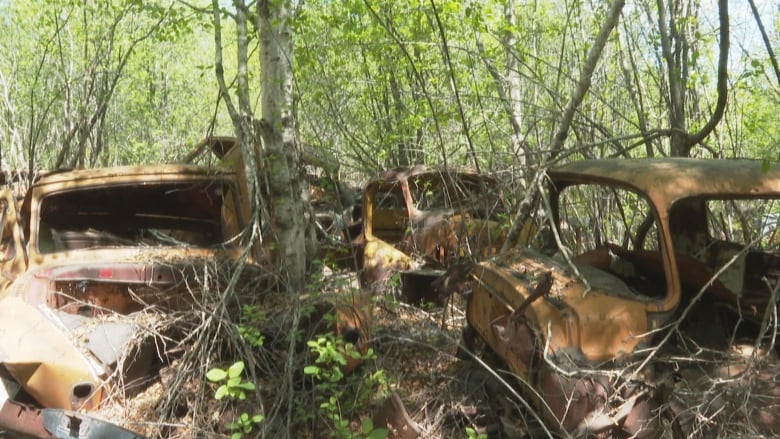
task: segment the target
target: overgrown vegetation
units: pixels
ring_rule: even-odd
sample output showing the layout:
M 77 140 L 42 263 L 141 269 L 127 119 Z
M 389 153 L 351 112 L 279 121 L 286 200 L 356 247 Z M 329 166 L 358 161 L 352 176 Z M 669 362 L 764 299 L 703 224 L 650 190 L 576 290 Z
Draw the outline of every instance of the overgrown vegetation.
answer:
M 304 148 L 337 158 L 332 174 L 352 183 L 390 167 L 419 163 L 470 166 L 502 177 L 510 203 L 517 209 L 540 169 L 555 162 L 587 157 L 645 157 L 681 154 L 696 157 L 752 157 L 778 161 L 780 80 L 775 51 L 780 44 L 780 18 L 774 2 L 753 0 L 755 11 L 731 1 L 727 82 L 719 81 L 724 13 L 699 0 L 619 2 L 414 1 L 413 0 L 272 2 L 293 7 L 289 23 L 295 40 L 291 114 L 296 134 L 290 178 L 296 182 L 313 155 L 299 157 Z M 134 398 L 126 409 L 128 426 L 156 437 L 194 437 L 215 432 L 236 437 L 382 437 L 387 432 L 369 416 L 394 390 L 402 394 L 411 411 L 424 414 L 426 437 L 484 437 L 487 431 L 536 432 L 518 399 L 479 365 L 454 359 L 463 322 L 462 305 L 443 310 L 411 308 L 384 297 L 377 304 L 372 346 L 364 353 L 334 334 L 333 308 L 318 301 L 330 294 L 357 295 L 357 288 L 318 278 L 316 269 L 289 296 L 267 292 L 258 284 L 237 284 L 226 267 L 208 266 L 203 272 L 228 279 L 219 289 L 203 278 L 211 294 L 198 295 L 191 310 L 154 324 L 160 340 L 179 345 L 164 362 L 161 381 Z M 44 0 L 0 3 L 0 28 L 7 36 L 0 44 L 0 172 L 179 161 L 204 135 L 236 133 L 236 115 L 228 112 L 225 95 L 243 88 L 239 106 L 257 111 L 261 95 L 261 43 L 257 17 L 264 2 L 92 1 Z M 715 380 L 693 383 L 691 407 L 730 391 L 733 398 L 750 396 Z M 723 92 L 729 94 L 725 111 L 705 137 L 690 145 L 675 144 L 675 135 L 698 133 L 713 116 Z M 602 53 L 591 52 L 612 10 L 620 12 L 617 27 L 607 29 Z M 286 206 L 254 184 L 251 198 L 262 201 L 256 209 Z M 257 157 L 259 182 L 275 178 L 275 169 L 265 160 L 279 153 Z M 268 123 L 251 111 L 238 118 L 267 133 Z M 364 363 L 355 373 L 344 376 L 343 369 L 354 359 Z M 271 251 L 286 247 L 284 242 L 267 244 Z M 766 365 L 758 354 L 749 366 Z M 215 71 L 226 79 L 221 90 Z
M 296 106 L 301 141 L 339 156 L 343 175 L 364 175 L 393 166 L 417 162 L 478 165 L 482 170 L 511 171 L 516 179 L 545 158 L 562 109 L 576 83 L 579 70 L 608 6 L 579 2 L 310 2 L 299 3 L 294 10 Z M 3 169 L 126 164 L 176 160 L 206 134 L 232 132 L 231 121 L 218 99 L 218 89 L 214 74 L 214 27 L 210 2 L 143 2 L 121 0 L 104 9 L 98 3 L 46 0 L 32 4 L 8 3 L 1 8 L 3 33 L 18 36 L 0 44 L 4 120 L 0 136 L 3 147 Z M 623 8 L 621 19 L 591 77 L 591 86 L 573 121 L 565 155 L 668 155 L 668 96 L 675 81 L 683 81 L 685 112 L 691 131 L 708 118 L 715 100 L 718 11 L 697 1 L 667 2 L 643 1 Z M 715 132 L 691 151 L 694 156 L 752 156 L 776 159 L 777 127 L 778 77 L 748 5 L 732 4 L 729 106 Z M 235 72 L 233 6 L 217 3 L 224 18 L 223 61 L 229 84 Z M 778 19 L 770 1 L 757 1 L 758 14 L 772 48 L 778 47 Z M 671 77 L 659 42 L 672 25 L 677 29 L 671 49 L 680 63 L 678 77 Z M 258 57 L 248 56 L 248 82 L 259 82 Z M 259 42 L 250 33 L 248 45 L 253 51 Z M 245 4 L 252 20 L 255 4 Z

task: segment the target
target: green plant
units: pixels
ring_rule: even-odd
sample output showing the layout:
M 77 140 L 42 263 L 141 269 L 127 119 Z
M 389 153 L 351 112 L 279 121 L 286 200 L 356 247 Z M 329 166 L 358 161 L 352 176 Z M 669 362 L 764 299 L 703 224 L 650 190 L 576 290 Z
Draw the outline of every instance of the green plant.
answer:
M 266 316 L 263 310 L 259 307 L 255 305 L 243 305 L 242 310 L 241 322 L 237 328 L 239 335 L 253 347 L 258 348 L 262 346 L 265 340 L 264 337 L 258 328 L 266 320 Z
M 389 432 L 387 429 L 379 428 L 375 428 L 371 419 L 367 419 L 362 422 L 361 427 L 361 433 L 363 434 L 363 438 L 368 439 L 384 439 L 389 436 Z
M 207 372 L 206 377 L 209 381 L 216 383 L 221 383 L 213 395 L 216 400 L 221 400 L 227 397 L 231 399 L 242 401 L 247 399 L 247 391 L 251 391 L 255 390 L 255 386 L 252 382 L 244 381 L 242 376 L 245 366 L 244 361 L 237 361 L 227 369 L 213 368 Z M 226 427 L 231 433 L 231 439 L 239 439 L 253 431 L 255 425 L 259 424 L 264 420 L 264 416 L 260 414 L 250 415 L 244 411 L 232 422 L 227 423 Z
M 214 393 L 214 398 L 221 401 L 225 396 L 244 401 L 246 398 L 246 391 L 251 391 L 255 389 L 254 383 L 243 381 L 242 374 L 244 370 L 245 366 L 243 361 L 238 361 L 227 369 L 213 368 L 207 372 L 206 377 L 209 381 L 217 383 L 223 382 Z
M 474 428 L 470 427 L 466 427 L 465 431 L 468 439 L 487 439 L 488 437 L 486 433 L 478 433 Z
M 376 355 L 370 347 L 364 354 L 357 350 L 353 344 L 344 342 L 341 338 L 329 333 L 308 341 L 307 345 L 315 356 L 314 364 L 307 365 L 304 369 L 304 374 L 313 378 L 315 382 L 316 399 L 319 403 L 320 413 L 331 422 L 335 437 L 347 439 L 360 438 L 380 439 L 385 438 L 389 434 L 388 430 L 374 427 L 371 420 L 364 421 L 359 432 L 354 432 L 350 429 L 349 420 L 342 415 L 343 410 L 349 411 L 356 406 L 363 406 L 375 392 L 375 387 L 386 388 L 387 384 L 383 370 L 379 370 L 363 379 L 365 386 L 357 388 L 354 397 L 349 398 L 352 403 L 351 407 L 343 407 L 341 402 L 348 389 L 352 387 L 349 379 L 345 379 L 342 368 L 347 365 L 350 358 L 364 361 L 376 359 Z
M 388 294 L 382 295 L 384 299 L 388 311 L 393 312 L 397 311 L 398 305 L 398 298 L 401 297 L 401 274 L 398 272 L 394 272 L 389 278 L 386 283 L 388 291 L 392 292 L 392 294 Z
M 264 419 L 263 415 L 258 414 L 251 416 L 244 412 L 233 422 L 226 424 L 226 427 L 232 432 L 231 439 L 238 439 L 242 438 L 244 434 L 248 434 L 252 432 L 255 425 L 261 423 Z

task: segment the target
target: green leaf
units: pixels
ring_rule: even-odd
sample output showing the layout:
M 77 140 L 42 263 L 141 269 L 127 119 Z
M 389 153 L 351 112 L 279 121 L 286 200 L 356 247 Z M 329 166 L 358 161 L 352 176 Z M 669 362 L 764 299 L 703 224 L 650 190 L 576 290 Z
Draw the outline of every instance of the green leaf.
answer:
M 218 382 L 224 380 L 227 376 L 227 372 L 224 370 L 217 368 L 213 368 L 207 372 L 206 377 L 209 381 L 214 382 Z
M 235 387 L 242 389 L 251 391 L 254 390 L 255 390 L 255 386 L 253 383 L 249 382 L 243 382 L 245 383 L 241 383 L 234 386 Z
M 387 429 L 382 428 L 378 428 L 373 430 L 364 437 L 367 439 L 384 439 L 388 437 L 389 435 L 389 430 Z
M 245 366 L 243 361 L 239 361 L 230 366 L 230 367 L 228 371 L 228 375 L 231 377 L 239 377 L 243 371 Z
M 319 366 L 311 365 L 310 366 L 306 366 L 304 369 L 304 374 L 309 375 L 318 375 L 320 370 Z
M 214 395 L 215 400 L 220 400 L 222 399 L 229 393 L 228 388 L 226 385 L 221 385 L 217 390 Z
M 372 419 L 368 418 L 363 421 L 361 427 L 361 431 L 365 434 L 367 434 L 374 430 L 373 422 Z

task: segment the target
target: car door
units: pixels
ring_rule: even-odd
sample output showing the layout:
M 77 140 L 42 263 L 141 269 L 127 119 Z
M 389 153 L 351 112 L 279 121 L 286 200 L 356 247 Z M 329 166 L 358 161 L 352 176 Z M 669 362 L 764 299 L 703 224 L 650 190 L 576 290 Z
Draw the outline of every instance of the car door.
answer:
M 16 200 L 13 192 L 9 189 L 0 189 L 0 294 L 4 293 L 10 284 L 21 274 L 27 269 L 27 260 L 24 245 L 23 233 L 19 222 L 19 218 Z

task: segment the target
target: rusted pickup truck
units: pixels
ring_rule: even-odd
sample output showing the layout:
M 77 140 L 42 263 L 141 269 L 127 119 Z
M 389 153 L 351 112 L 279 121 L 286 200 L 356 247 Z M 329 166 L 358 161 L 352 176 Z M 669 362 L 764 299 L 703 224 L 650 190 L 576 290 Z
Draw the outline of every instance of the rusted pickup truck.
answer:
M 471 272 L 472 289 L 467 308 L 466 344 L 476 350 L 482 343 L 501 358 L 520 381 L 551 433 L 580 436 L 614 433 L 658 438 L 664 428 L 671 428 L 675 437 L 702 435 L 723 436 L 779 433 L 780 425 L 775 408 L 780 400 L 776 354 L 771 351 L 777 329 L 777 296 L 780 274 L 780 241 L 777 233 L 780 208 L 780 168 L 757 161 L 673 159 L 587 160 L 568 164 L 548 170 L 549 191 L 543 197 L 549 218 L 549 248 L 515 250 L 479 263 Z M 757 365 L 764 365 L 774 372 L 761 371 Z
M 440 293 L 430 285 L 443 274 L 445 269 L 464 261 L 480 258 L 498 252 L 505 238 L 506 206 L 500 184 L 496 178 L 466 169 L 433 168 L 420 165 L 415 167 L 394 169 L 375 178 L 366 185 L 363 196 L 363 234 L 365 239 L 362 260 L 361 282 L 364 286 L 378 293 L 384 292 L 392 276 L 399 274 L 403 297 L 410 302 L 437 302 Z

